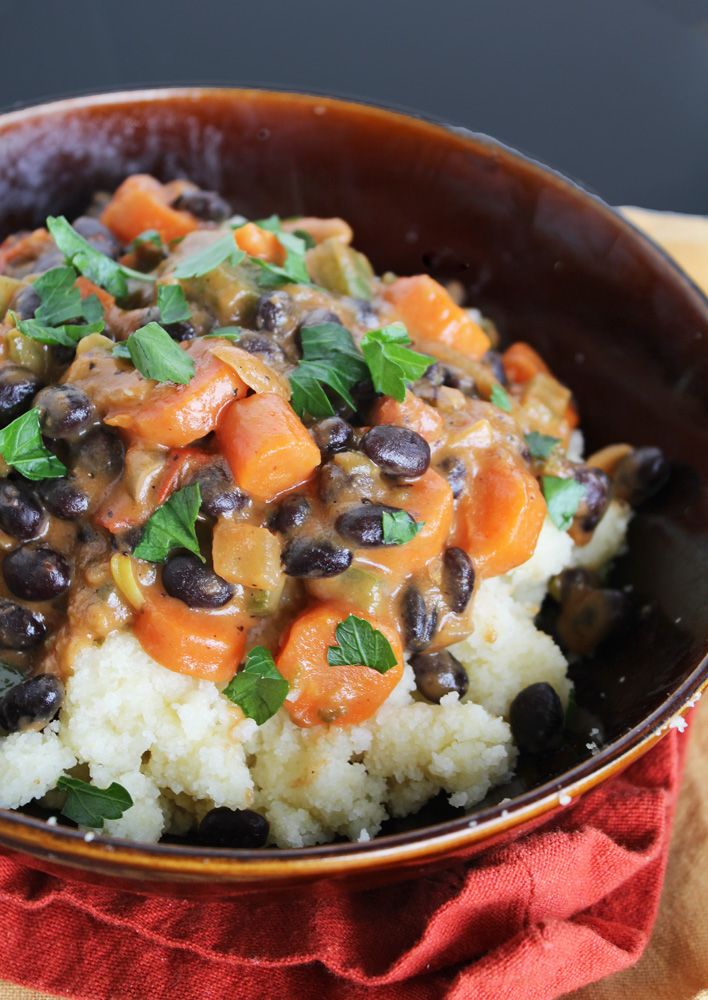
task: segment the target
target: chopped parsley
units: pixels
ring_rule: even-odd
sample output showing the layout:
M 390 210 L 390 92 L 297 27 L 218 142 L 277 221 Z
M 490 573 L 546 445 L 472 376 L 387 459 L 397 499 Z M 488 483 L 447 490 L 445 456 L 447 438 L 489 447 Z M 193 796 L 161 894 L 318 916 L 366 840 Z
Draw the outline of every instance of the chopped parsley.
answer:
M 511 400 L 507 392 L 496 382 L 491 389 L 490 402 L 498 408 L 507 413 L 511 413 L 512 407 Z
M 192 552 L 204 561 L 201 555 L 195 530 L 195 526 L 201 503 L 201 492 L 198 484 L 192 484 L 177 491 L 153 513 L 146 523 L 140 540 L 133 553 L 138 558 L 152 562 L 163 562 L 174 548 L 184 548 Z
M 188 384 L 194 374 L 195 369 L 193 360 L 178 345 L 161 325 L 155 322 L 150 322 L 130 335 L 127 341 L 116 345 L 113 350 L 114 356 L 131 360 L 137 370 L 146 378 L 160 382 L 170 382 L 178 384 Z
M 76 271 L 70 266 L 60 266 L 51 269 L 40 276 L 32 284 L 40 299 L 40 303 L 35 312 L 34 319 L 43 326 L 58 326 L 70 320 L 75 320 L 83 315 L 80 291 L 76 284 Z
M 95 284 L 103 288 L 116 298 L 120 299 L 126 295 L 128 290 L 128 279 L 146 282 L 155 281 L 153 277 L 121 265 L 95 248 L 77 232 L 63 216 L 57 217 L 50 216 L 47 220 L 47 227 L 58 248 L 68 262 L 79 272 L 84 275 Z
M 289 690 L 289 684 L 279 671 L 270 652 L 262 646 L 256 646 L 248 652 L 243 669 L 239 670 L 222 693 L 231 701 L 239 706 L 247 717 L 254 719 L 258 725 L 262 725 L 275 714 L 284 702 Z
M 212 271 L 217 267 L 226 262 L 234 266 L 238 265 L 247 256 L 238 247 L 235 241 L 233 233 L 230 229 L 224 236 L 206 248 L 184 259 L 173 271 L 173 276 L 178 279 L 184 279 L 200 277 Z
M 249 257 L 250 261 L 258 266 L 262 272 L 258 278 L 258 283 L 261 287 L 270 288 L 289 283 L 302 284 L 311 284 L 305 257 L 307 246 L 305 240 L 294 234 L 282 232 L 279 227 L 270 231 L 277 233 L 278 240 L 286 252 L 285 260 L 282 265 L 277 265 L 258 257 Z M 261 221 L 260 228 L 268 228 Z M 268 223 L 272 220 L 262 220 Z
M 22 335 L 41 343 L 52 346 L 63 346 L 73 349 L 81 338 L 93 333 L 100 333 L 104 328 L 103 319 L 93 323 L 77 325 L 69 324 L 53 327 L 44 325 L 35 319 L 20 320 L 14 312 L 8 313 L 14 321 L 17 328 Z
M 346 619 L 338 624 L 336 630 L 336 638 L 338 645 L 328 647 L 327 661 L 331 666 L 352 665 L 361 665 L 373 669 L 382 674 L 397 665 L 397 660 L 390 643 L 382 633 L 376 629 L 366 620 L 350 614 Z
M 571 526 L 579 505 L 585 493 L 585 486 L 573 479 L 553 476 L 542 476 L 542 487 L 550 518 L 559 530 L 566 531 Z
M 177 284 L 160 284 L 157 291 L 157 303 L 160 313 L 160 322 L 165 325 L 191 319 L 191 310 L 181 286 Z
M 61 814 L 83 827 L 102 828 L 106 819 L 119 819 L 133 804 L 133 800 L 127 789 L 114 781 L 108 788 L 102 789 L 80 779 L 63 776 L 57 781 L 57 789 L 68 792 Z
M 411 350 L 408 346 L 411 342 L 405 327 L 402 323 L 395 323 L 366 333 L 361 342 L 361 349 L 372 379 L 375 390 L 391 397 L 400 402 L 404 400 L 407 384 L 420 378 L 435 361 L 432 357 Z
M 204 339 L 215 338 L 219 338 L 233 341 L 237 341 L 240 339 L 244 332 L 243 328 L 236 326 L 214 327 L 209 334 L 204 335 Z
M 325 390 L 325 385 L 351 407 L 356 408 L 351 392 L 355 385 L 367 377 L 367 367 L 357 349 L 350 333 L 338 323 L 324 323 L 301 329 L 303 358 L 290 376 L 292 392 L 291 405 L 300 416 L 307 414 L 317 419 L 333 415 L 335 410 Z
M 424 526 L 424 522 L 416 522 L 414 518 L 404 510 L 393 512 L 384 511 L 382 519 L 383 539 L 384 544 L 403 544 L 413 539 Z
M 555 437 L 532 431 L 525 435 L 525 440 L 532 457 L 541 460 L 547 459 L 555 447 L 560 443 L 560 439 Z
M 52 478 L 59 478 L 67 475 L 67 469 L 59 459 L 46 448 L 42 439 L 40 427 L 40 412 L 34 407 L 13 421 L 0 431 L 0 453 L 7 464 L 29 480 L 37 481 Z

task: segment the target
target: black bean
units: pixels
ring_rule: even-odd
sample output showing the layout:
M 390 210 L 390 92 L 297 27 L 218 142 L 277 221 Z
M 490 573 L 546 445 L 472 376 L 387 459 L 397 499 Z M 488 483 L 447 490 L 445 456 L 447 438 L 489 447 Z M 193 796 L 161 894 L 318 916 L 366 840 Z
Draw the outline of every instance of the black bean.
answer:
M 75 520 L 81 517 L 87 512 L 89 504 L 88 496 L 82 491 L 73 485 L 65 478 L 45 480 L 39 485 L 39 491 L 43 501 L 49 511 L 57 517 L 64 520 Z
M 77 387 L 67 383 L 47 387 L 41 390 L 35 398 L 35 405 L 40 413 L 42 433 L 51 439 L 60 439 L 75 440 L 83 435 L 96 422 L 96 411 L 89 397 Z
M 213 191 L 197 189 L 186 189 L 178 197 L 172 205 L 176 209 L 189 212 L 199 219 L 206 221 L 220 222 L 225 220 L 232 214 L 230 204 L 217 193 Z
M 40 254 L 31 265 L 30 272 L 35 275 L 41 274 L 56 267 L 62 266 L 65 262 L 63 254 L 52 245 L 51 248 L 47 249 Z
M 44 526 L 45 518 L 42 509 L 30 487 L 23 482 L 5 479 L 0 481 L 0 527 L 8 534 L 20 540 L 25 541 L 37 536 Z
M 578 505 L 574 520 L 583 532 L 592 532 L 598 524 L 608 507 L 610 500 L 610 480 L 606 473 L 598 468 L 587 466 L 581 466 L 574 471 L 574 479 L 584 487 L 585 492 Z
M 0 428 L 5 426 L 30 408 L 34 396 L 38 391 L 40 384 L 36 376 L 29 369 L 19 366 L 10 364 L 0 368 Z
M 198 827 L 197 837 L 202 844 L 213 847 L 230 848 L 259 848 L 266 844 L 269 833 L 269 824 L 264 816 L 250 809 L 232 809 L 221 806 L 212 809 L 206 813 Z
M 0 647 L 9 649 L 20 650 L 33 648 L 42 642 L 46 634 L 47 629 L 44 617 L 38 612 L 28 609 L 8 600 L 0 599 Z
M 196 331 L 194 326 L 188 319 L 167 324 L 163 324 L 164 328 L 173 340 L 180 342 L 191 340 L 196 336 Z
M 289 295 L 283 291 L 270 291 L 261 296 L 256 306 L 255 321 L 256 329 L 265 330 L 275 333 L 279 333 L 285 330 L 292 320 L 292 301 Z
M 315 442 L 324 456 L 328 457 L 333 454 L 346 450 L 350 447 L 353 437 L 353 430 L 349 423 L 338 416 L 324 419 L 314 424 L 311 430 Z
M 306 312 L 302 317 L 299 324 L 299 329 L 305 327 L 321 325 L 328 323 L 343 325 L 341 320 L 337 314 L 329 309 L 321 308 Z
M 437 609 L 428 610 L 424 597 L 415 586 L 409 586 L 404 594 L 402 601 L 402 618 L 407 648 L 414 651 L 420 651 L 424 649 L 430 644 L 437 628 L 438 618 Z
M 443 589 L 447 603 L 452 611 L 459 614 L 463 612 L 468 604 L 473 592 L 475 580 L 475 571 L 471 559 L 463 549 L 456 547 L 448 547 L 445 552 L 443 558 Z
M 456 389 L 465 395 L 474 398 L 478 396 L 475 380 L 470 376 L 464 373 L 454 370 L 446 368 L 444 372 L 444 385 Z
M 25 320 L 34 317 L 36 310 L 41 303 L 40 296 L 32 285 L 26 285 L 17 291 L 14 296 L 12 306 L 13 311 L 18 315 L 20 319 Z
M 542 682 L 529 685 L 516 695 L 509 708 L 509 719 L 514 741 L 520 751 L 534 754 L 555 748 L 560 744 L 564 722 L 564 714 L 560 698 L 551 685 Z
M 172 556 L 164 565 L 162 573 L 163 586 L 169 595 L 180 600 L 192 608 L 217 608 L 226 604 L 233 594 L 233 588 L 222 578 L 202 563 L 197 556 L 190 554 Z
M 251 333 L 245 333 L 238 339 L 238 346 L 249 353 L 258 356 L 267 364 L 273 367 L 277 367 L 283 364 L 285 360 L 284 353 L 278 344 L 271 338 L 265 334 Z
M 71 576 L 70 565 L 64 556 L 48 547 L 33 548 L 29 546 L 23 546 L 8 554 L 4 559 L 2 569 L 5 582 L 14 595 L 24 600 L 33 601 L 49 600 L 62 594 L 69 588 Z
M 458 498 L 463 492 L 465 488 L 467 480 L 467 469 L 464 462 L 460 458 L 454 457 L 448 457 L 442 461 L 439 468 L 441 472 L 449 482 L 452 492 L 454 498 Z
M 430 702 L 439 703 L 442 697 L 452 692 L 456 692 L 462 699 L 468 690 L 469 682 L 467 673 L 461 662 L 448 651 L 444 650 L 436 653 L 418 653 L 411 657 L 410 662 L 414 672 L 417 688 L 420 694 Z
M 616 632 L 623 623 L 629 610 L 629 602 L 627 596 L 619 590 L 577 586 L 563 593 L 561 612 L 556 623 L 557 635 L 562 646 L 568 651 L 582 655 L 586 655 L 594 651 L 598 645 Z
M 613 482 L 614 492 L 617 497 L 625 500 L 635 507 L 646 501 L 663 487 L 669 478 L 670 466 L 663 453 L 658 447 L 641 447 L 634 450 L 619 462 L 613 474 Z
M 235 486 L 231 473 L 225 463 L 215 463 L 200 470 L 194 481 L 199 484 L 201 496 L 201 512 L 210 517 L 215 517 L 244 509 L 250 502 L 248 496 Z
M 118 257 L 121 251 L 121 245 L 111 231 L 96 218 L 89 216 L 82 216 L 73 221 L 73 228 L 96 249 L 107 256 L 114 259 Z
M 370 301 L 363 299 L 354 299 L 354 305 L 357 322 L 363 326 L 373 330 L 380 325 L 378 314 L 376 310 Z
M 63 703 L 64 689 L 62 682 L 55 676 L 47 674 L 39 674 L 24 680 L 9 690 L 0 700 L 0 729 L 10 732 L 41 730 L 55 718 Z
M 384 542 L 383 523 L 383 517 L 384 513 L 394 514 L 403 512 L 408 520 L 413 524 L 413 518 L 399 508 L 381 504 L 365 503 L 351 508 L 339 516 L 335 523 L 336 530 L 348 541 L 357 546 L 370 547 L 397 544 L 396 542 Z
M 587 569 L 580 567 L 564 569 L 557 580 L 559 584 L 558 589 L 561 602 L 566 602 L 573 592 L 578 589 L 586 589 L 596 586 L 596 577 Z
M 490 367 L 495 378 L 503 386 L 508 386 L 508 381 L 504 366 L 501 353 L 495 350 L 489 350 L 484 356 L 482 360 Z
M 274 530 L 284 533 L 305 523 L 311 512 L 310 504 L 306 497 L 298 494 L 291 494 L 282 501 L 272 521 L 271 525 Z
M 386 474 L 407 479 L 419 478 L 429 467 L 431 454 L 429 444 L 422 436 L 407 428 L 390 425 L 382 425 L 371 428 L 363 437 L 361 443 L 362 450 Z
M 73 445 L 72 456 L 76 466 L 86 473 L 90 478 L 101 475 L 116 475 L 122 471 L 124 463 L 124 447 L 119 437 L 114 433 L 104 428 L 100 428 L 88 434 Z
M 348 569 L 351 564 L 353 556 L 349 549 L 337 546 L 325 539 L 301 538 L 290 541 L 282 553 L 282 561 L 286 575 L 301 578 L 322 578 L 336 576 Z

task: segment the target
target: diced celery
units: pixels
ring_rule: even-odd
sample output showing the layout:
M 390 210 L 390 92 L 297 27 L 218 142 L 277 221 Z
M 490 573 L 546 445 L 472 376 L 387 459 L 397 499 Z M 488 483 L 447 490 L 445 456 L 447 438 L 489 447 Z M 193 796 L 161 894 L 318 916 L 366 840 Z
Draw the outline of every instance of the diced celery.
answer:
M 372 295 L 372 281 L 374 273 L 370 263 L 364 255 L 333 237 L 327 239 L 308 252 L 307 259 L 308 270 L 314 282 L 331 291 L 361 299 L 370 299 Z
M 12 299 L 17 290 L 22 286 L 23 282 L 19 280 L 6 276 L 0 274 L 0 319 L 4 317 Z

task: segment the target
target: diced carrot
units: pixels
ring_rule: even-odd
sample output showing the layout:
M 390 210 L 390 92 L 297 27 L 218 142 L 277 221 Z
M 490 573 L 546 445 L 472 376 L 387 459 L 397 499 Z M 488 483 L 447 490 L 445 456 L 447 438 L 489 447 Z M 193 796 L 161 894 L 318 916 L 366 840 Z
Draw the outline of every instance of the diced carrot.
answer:
M 502 353 L 502 362 L 506 375 L 511 382 L 518 383 L 525 383 L 531 380 L 536 374 L 550 374 L 550 369 L 536 351 L 528 344 L 524 342 L 514 342 Z
M 341 726 L 363 723 L 380 707 L 400 679 L 403 667 L 403 653 L 398 635 L 392 628 L 358 610 L 352 613 L 365 618 L 389 640 L 397 661 L 395 666 L 382 674 L 373 668 L 362 665 L 331 666 L 327 661 L 328 647 L 337 645 L 336 628 L 351 611 L 345 606 L 334 603 L 318 604 L 300 616 L 292 625 L 276 662 L 279 670 L 298 694 L 294 701 L 286 700 L 285 705 L 293 721 L 302 728 L 326 723 Z
M 123 243 L 128 243 L 147 230 L 156 230 L 166 243 L 186 235 L 198 227 L 198 222 L 190 213 L 172 208 L 168 201 L 168 194 L 162 184 L 150 175 L 136 174 L 127 178 L 117 189 L 101 215 L 101 220 Z
M 440 348 L 448 348 L 460 354 L 476 359 L 480 358 L 489 350 L 491 343 L 486 333 L 462 308 L 455 303 L 445 288 L 429 276 L 424 274 L 411 277 L 399 278 L 385 288 L 384 297 L 392 304 L 405 325 L 412 340 L 423 350 L 428 344 L 430 351 L 440 353 Z
M 191 609 L 180 600 L 167 596 L 157 586 L 141 589 L 145 602 L 134 620 L 134 633 L 145 652 L 165 667 L 175 672 L 219 683 L 227 681 L 233 676 L 243 655 L 246 642 L 246 621 L 231 607 L 213 611 Z
M 285 259 L 285 252 L 275 233 L 257 226 L 255 223 L 249 222 L 234 231 L 235 243 L 249 256 L 260 258 L 274 264 L 281 265 Z
M 477 469 L 458 504 L 457 531 L 456 544 L 465 549 L 472 559 L 477 573 L 482 577 L 492 577 L 505 573 L 524 562 L 532 555 L 546 515 L 546 504 L 536 479 L 513 455 L 497 452 L 491 452 L 479 460 Z
M 46 228 L 39 228 L 28 233 L 9 235 L 0 245 L 0 273 L 2 273 L 9 264 L 21 264 L 37 258 L 45 250 L 49 250 L 52 245 L 52 240 Z
M 109 425 L 122 428 L 132 435 L 144 441 L 176 448 L 183 447 L 215 430 L 221 412 L 231 401 L 245 395 L 247 387 L 234 370 L 211 353 L 211 342 L 198 339 L 191 342 L 187 350 L 195 364 L 195 374 L 187 385 L 156 384 L 148 397 L 136 407 L 108 413 L 103 420 Z
M 222 452 L 228 461 L 237 484 L 250 495 L 260 500 L 269 501 L 281 493 L 309 479 L 321 460 L 320 452 L 304 426 L 287 401 L 275 394 L 259 393 L 232 403 L 224 413 L 217 429 L 217 438 Z
M 419 523 L 424 524 L 416 536 L 409 541 L 397 546 L 358 549 L 355 554 L 358 560 L 383 569 L 396 575 L 409 575 L 424 567 L 443 550 L 451 527 L 453 515 L 453 500 L 452 491 L 449 482 L 432 469 L 428 469 L 426 473 L 408 487 L 397 491 L 395 505 L 405 510 Z
M 81 298 L 84 299 L 92 295 L 96 296 L 105 311 L 111 310 L 115 305 L 115 298 L 109 293 L 83 276 L 78 276 L 75 283 L 79 290 Z
M 443 419 L 439 412 L 408 389 L 402 403 L 390 397 L 381 397 L 375 404 L 372 411 L 372 425 L 389 424 L 406 427 L 418 433 L 430 443 L 434 442 L 440 437 L 443 427 Z

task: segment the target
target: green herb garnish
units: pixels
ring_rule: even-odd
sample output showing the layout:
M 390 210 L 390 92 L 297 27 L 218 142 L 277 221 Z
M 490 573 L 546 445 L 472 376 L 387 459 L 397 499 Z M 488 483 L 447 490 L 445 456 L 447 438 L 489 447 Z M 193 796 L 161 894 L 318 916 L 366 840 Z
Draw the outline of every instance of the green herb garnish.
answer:
M 397 661 L 391 645 L 384 635 L 366 620 L 351 614 L 336 627 L 336 638 L 338 645 L 328 647 L 327 660 L 331 666 L 351 665 L 362 665 L 375 670 L 382 674 L 395 666 Z
M 542 460 L 547 459 L 554 448 L 560 443 L 560 439 L 533 431 L 525 435 L 525 440 L 532 457 Z
M 309 232 L 298 228 L 293 231 L 295 236 L 299 237 L 304 242 L 306 250 L 312 249 L 316 246 L 316 242 Z
M 63 346 L 73 349 L 81 338 L 93 333 L 100 333 L 104 328 L 103 319 L 93 323 L 78 325 L 46 326 L 35 319 L 20 320 L 15 313 L 10 311 L 10 315 L 20 333 L 31 339 L 50 346 Z
M 68 792 L 61 814 L 83 827 L 102 828 L 106 819 L 119 819 L 133 804 L 133 800 L 127 789 L 114 781 L 108 788 L 102 789 L 80 779 L 63 776 L 57 781 L 57 789 Z
M 168 325 L 173 323 L 191 319 L 191 310 L 181 286 L 177 284 L 162 284 L 158 286 L 157 303 L 160 313 L 160 320 L 162 324 Z
M 353 341 L 351 334 L 341 324 L 325 323 L 301 329 L 303 359 L 290 376 L 292 392 L 291 405 L 300 416 L 307 414 L 317 419 L 333 415 L 335 410 L 324 388 L 328 387 L 348 405 L 355 408 L 351 392 L 355 385 L 367 376 L 367 368 Z
M 403 323 L 395 323 L 369 332 L 361 340 L 361 349 L 372 379 L 375 390 L 399 401 L 404 401 L 407 384 L 420 378 L 435 361 L 432 357 L 413 351 L 407 346 L 411 341 Z
M 199 484 L 192 484 L 177 491 L 153 513 L 146 523 L 140 540 L 133 553 L 138 558 L 153 562 L 162 562 L 174 548 L 184 548 L 194 553 L 203 561 L 195 531 L 195 526 L 201 503 L 201 496 Z
M 173 272 L 174 278 L 183 279 L 200 277 L 212 271 L 217 267 L 226 262 L 234 266 L 238 265 L 245 257 L 244 252 L 239 249 L 235 241 L 233 233 L 230 229 L 223 237 L 206 248 L 188 257 L 177 266 Z
M 511 413 L 512 407 L 511 400 L 508 394 L 499 384 L 495 383 L 492 388 L 490 398 L 490 402 L 498 408 L 507 413 Z
M 282 705 L 289 691 L 289 684 L 279 671 L 270 652 L 262 646 L 256 646 L 248 652 L 243 669 L 238 671 L 223 692 L 228 699 L 239 706 L 247 717 L 254 719 L 259 726 L 273 716 Z
M 562 478 L 554 476 L 542 476 L 542 487 L 550 518 L 559 530 L 566 532 L 571 525 L 580 503 L 585 493 L 585 486 L 573 479 Z
M 104 318 L 104 309 L 99 299 L 94 293 L 81 300 L 81 311 L 86 322 L 94 325 L 98 323 L 102 323 Z
M 47 218 L 47 227 L 58 248 L 68 262 L 79 272 L 117 298 L 123 298 L 128 292 L 128 279 L 146 282 L 155 281 L 153 277 L 123 266 L 99 251 L 80 235 L 63 216 L 51 217 Z
M 214 328 L 209 334 L 204 335 L 203 339 L 218 338 L 234 341 L 238 341 L 244 332 L 243 328 L 236 326 L 227 326 Z
M 26 675 L 20 668 L 0 660 L 0 696 L 4 695 L 9 690 L 21 683 Z
M 142 232 L 132 240 L 128 246 L 128 250 L 134 251 L 140 248 L 141 246 L 149 243 L 159 249 L 161 249 L 163 245 L 161 237 L 158 231 L 154 229 L 150 229 Z
M 58 326 L 70 320 L 75 320 L 82 315 L 82 306 L 80 292 L 76 284 L 76 272 L 72 267 L 60 266 L 49 270 L 35 280 L 33 286 L 40 299 L 40 303 L 35 312 L 34 319 L 44 326 Z
M 0 452 L 6 463 L 26 478 L 35 481 L 64 477 L 67 473 L 67 469 L 59 459 L 45 447 L 40 430 L 40 412 L 34 407 L 13 421 L 0 431 Z
M 302 284 L 311 284 L 306 264 L 305 255 L 307 248 L 305 241 L 296 235 L 283 232 L 279 229 L 270 229 L 277 233 L 278 239 L 286 252 L 286 257 L 283 265 L 277 265 L 257 257 L 249 257 L 250 261 L 260 267 L 262 272 L 258 278 L 258 283 L 261 287 L 270 288 L 289 283 Z
M 137 370 L 146 378 L 160 382 L 170 382 L 178 384 L 187 384 L 193 376 L 195 369 L 193 361 L 158 323 L 150 322 L 130 335 L 127 341 L 116 345 L 113 350 L 114 356 L 131 360 Z
M 413 539 L 424 526 L 424 522 L 416 522 L 414 518 L 404 510 L 393 512 L 384 511 L 382 520 L 383 538 L 384 544 L 403 544 Z

